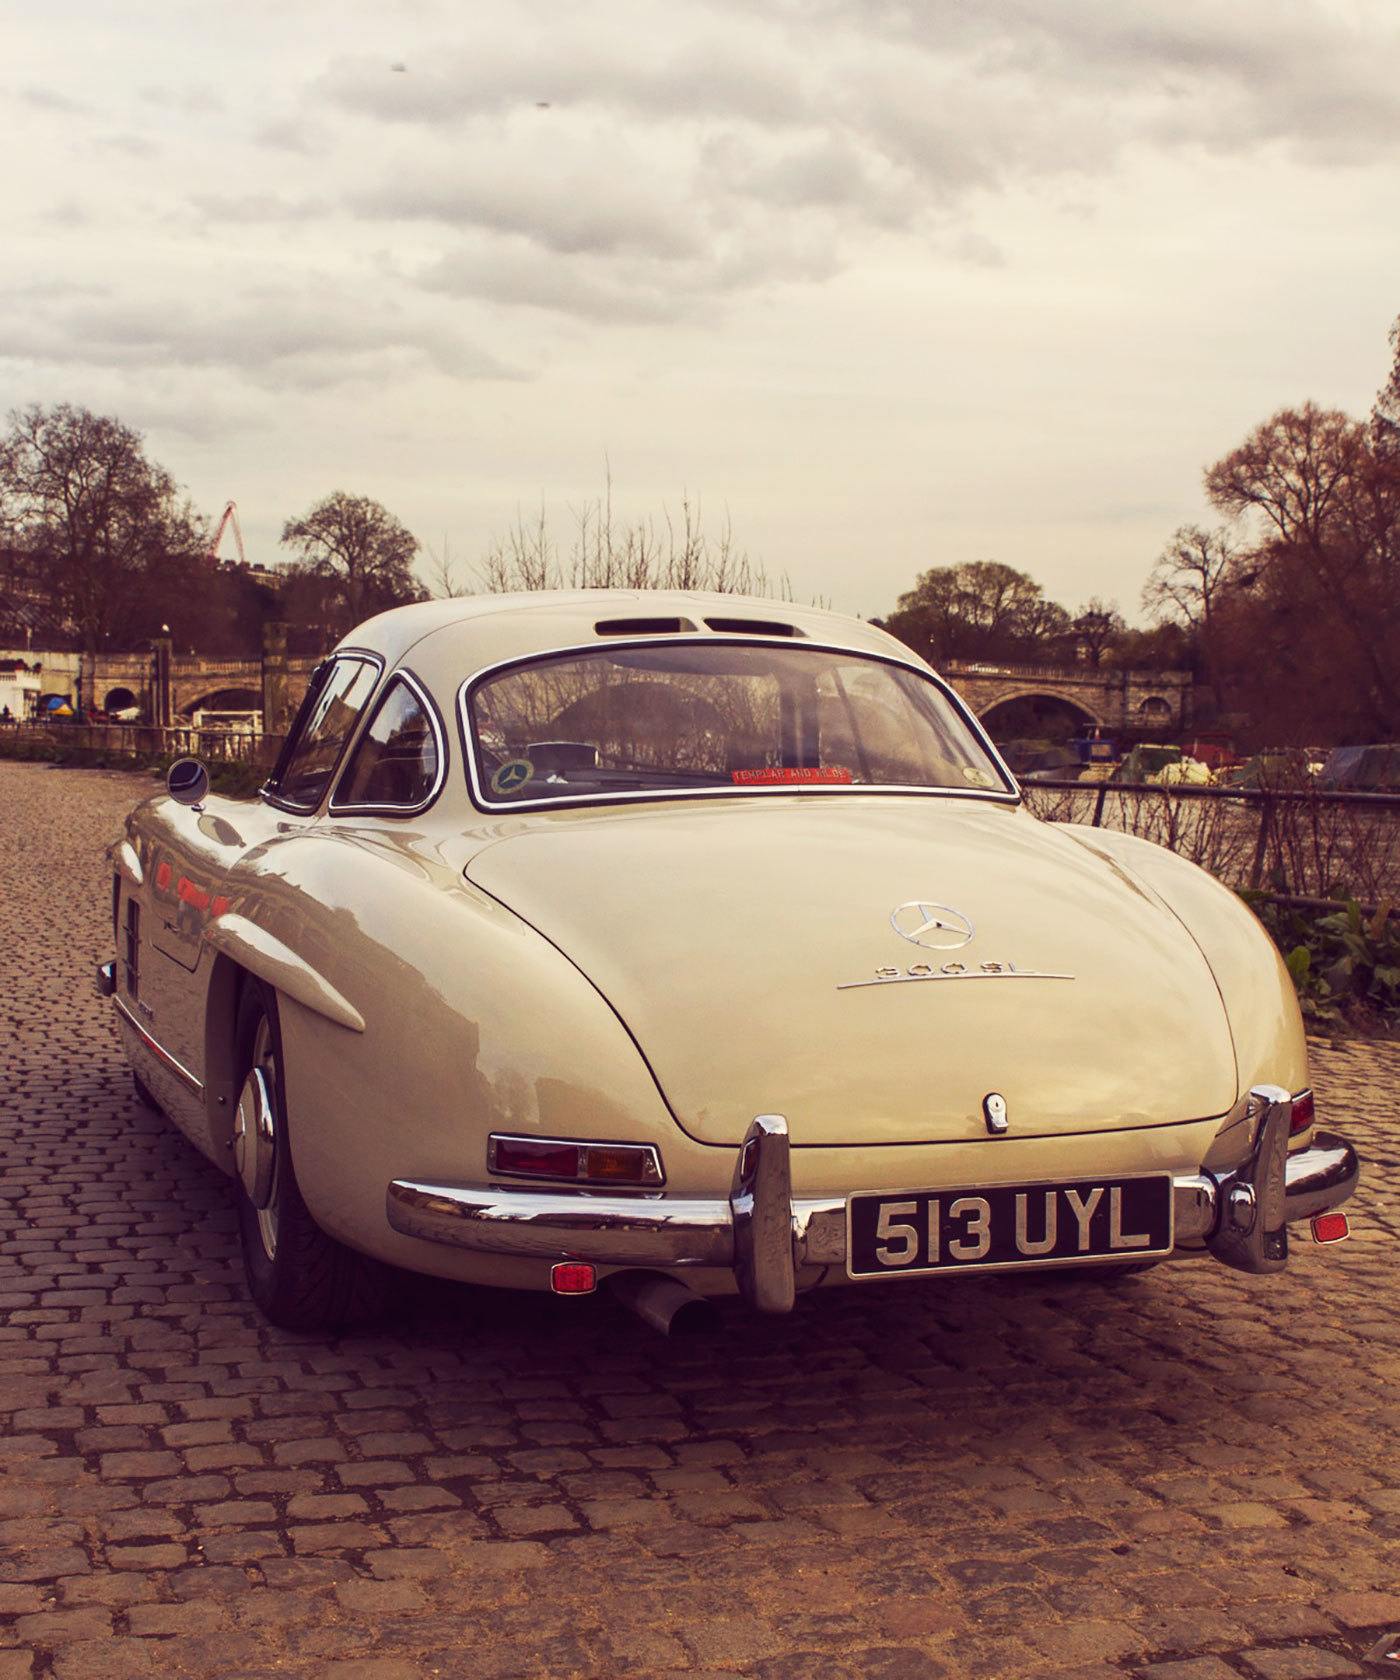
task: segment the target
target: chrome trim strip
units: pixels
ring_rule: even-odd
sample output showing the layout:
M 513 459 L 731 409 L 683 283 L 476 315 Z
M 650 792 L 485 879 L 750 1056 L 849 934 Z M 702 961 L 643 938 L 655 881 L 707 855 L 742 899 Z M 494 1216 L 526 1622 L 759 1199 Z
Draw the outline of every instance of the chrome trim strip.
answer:
M 269 779 L 259 790 L 259 796 L 269 805 L 293 815 L 312 816 L 322 808 L 328 798 L 326 790 L 334 787 L 347 754 L 356 744 L 365 720 L 370 714 L 380 690 L 386 663 L 384 656 L 372 650 L 356 648 L 336 648 L 324 663 L 332 664 L 343 659 L 373 664 L 376 672 L 374 685 L 326 779 L 325 788 L 319 798 L 310 805 L 293 803 L 278 793 Z
M 995 972 L 981 972 L 913 974 L 909 973 L 893 976 L 884 976 L 857 982 L 837 983 L 836 990 L 858 989 L 911 983 L 920 984 L 932 981 L 1006 980 L 1023 979 L 1073 981 L 1077 978 L 1070 974 L 1014 969 L 1005 969 Z
M 787 637 L 738 636 L 724 631 L 621 639 L 603 638 L 591 643 L 560 647 L 498 661 L 471 674 L 458 686 L 458 718 L 471 797 L 478 808 L 487 812 L 545 810 L 587 805 L 809 793 L 828 795 L 906 794 L 1020 804 L 1023 797 L 1018 782 L 975 713 L 944 678 L 927 665 L 860 648 Z M 498 672 L 544 660 L 616 649 L 694 645 L 712 638 L 721 637 L 723 646 L 749 645 L 841 654 L 901 668 L 935 687 L 969 729 L 1005 782 L 1005 789 L 942 788 L 916 784 L 780 785 L 766 788 L 747 786 L 666 789 L 579 795 L 569 798 L 492 802 L 483 791 L 476 757 L 476 739 L 468 704 L 471 690 Z
M 345 756 L 337 774 L 327 810 L 332 817 L 349 814 L 406 817 L 425 813 L 437 800 L 445 784 L 448 772 L 449 756 L 445 727 L 436 704 L 423 684 L 407 669 L 401 668 L 392 672 L 380 692 L 372 708 L 367 709 L 364 727 L 358 731 L 352 748 Z M 337 802 L 341 786 L 352 768 L 365 735 L 398 681 L 404 683 L 417 697 L 425 710 L 437 749 L 438 761 L 436 777 L 428 794 L 415 805 L 373 804 L 342 804 Z
M 147 1029 L 138 1021 L 121 997 L 113 997 L 113 1003 L 120 1016 L 134 1030 L 145 1047 L 149 1049 L 166 1068 L 185 1083 L 197 1095 L 203 1096 L 204 1084 L 161 1045 Z

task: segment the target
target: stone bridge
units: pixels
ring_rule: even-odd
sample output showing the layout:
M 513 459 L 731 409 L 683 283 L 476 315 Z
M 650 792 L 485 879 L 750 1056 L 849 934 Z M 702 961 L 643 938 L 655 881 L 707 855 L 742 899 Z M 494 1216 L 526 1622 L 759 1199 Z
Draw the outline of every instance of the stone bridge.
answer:
M 1044 666 L 948 661 L 939 668 L 996 737 L 1071 732 L 1095 726 L 1124 735 L 1168 734 L 1188 730 L 1193 724 L 1193 678 L 1188 671 L 1130 671 L 1086 666 Z M 316 659 L 286 656 L 284 631 L 269 625 L 262 659 L 238 661 L 174 656 L 167 640 L 157 640 L 151 652 L 98 655 L 94 662 L 83 662 L 82 695 L 83 708 L 110 711 L 139 705 L 145 720 L 166 725 L 189 720 L 197 710 L 262 712 L 266 731 L 283 731 Z
M 198 710 L 261 713 L 265 730 L 278 734 L 285 729 L 317 657 L 287 656 L 281 627 L 270 626 L 260 660 L 218 660 L 196 655 L 176 657 L 165 639 L 157 639 L 148 652 L 100 654 L 84 662 L 80 681 L 83 710 L 113 711 L 138 706 L 145 721 L 164 726 L 189 721 Z
M 1144 735 L 1186 731 L 1194 723 L 1194 679 L 1188 671 L 1130 671 L 1107 667 L 1023 665 L 949 661 L 938 667 L 996 738 L 1041 732 L 1023 725 L 1033 719 L 1071 723 L 1076 727 L 1097 726 L 1114 733 Z

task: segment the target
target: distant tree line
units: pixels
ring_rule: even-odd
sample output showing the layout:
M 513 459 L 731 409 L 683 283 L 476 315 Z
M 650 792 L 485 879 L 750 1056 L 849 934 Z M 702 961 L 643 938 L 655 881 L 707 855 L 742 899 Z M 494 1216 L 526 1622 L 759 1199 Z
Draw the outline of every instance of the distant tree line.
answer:
M 880 623 L 936 665 L 947 662 L 1084 663 L 1094 667 L 1194 669 L 1218 720 L 1255 745 L 1400 739 L 1400 320 L 1391 331 L 1391 367 L 1370 416 L 1363 421 L 1310 403 L 1277 412 L 1205 473 L 1205 489 L 1223 523 L 1178 528 L 1155 561 L 1142 594 L 1152 626 L 1129 628 L 1115 602 L 1093 597 L 1073 611 L 1050 599 L 1033 576 L 997 561 L 981 560 L 926 569 Z M 128 649 L 168 630 L 178 646 L 217 656 L 255 655 L 267 619 L 286 621 L 296 651 L 319 652 L 373 612 L 423 598 L 417 538 L 378 501 L 336 490 L 284 524 L 281 540 L 289 558 L 275 570 L 220 565 L 209 552 L 211 527 L 132 429 L 114 418 L 63 403 L 14 412 L 0 443 L 0 642 Z M 433 595 L 567 587 L 683 588 L 791 597 L 786 576 L 774 582 L 734 542 L 727 523 L 713 536 L 687 497 L 677 518 L 625 520 L 614 517 L 610 479 L 604 494 L 575 510 L 571 540 L 561 548 L 543 514 L 515 526 L 464 573 L 445 543 L 425 556 Z
M 1130 629 L 1115 603 L 1093 596 L 1074 613 L 1047 597 L 1041 585 L 1030 575 L 999 562 L 984 560 L 932 568 L 922 573 L 911 590 L 900 596 L 893 612 L 877 622 L 936 665 L 952 661 L 1108 665 L 1158 668 L 1180 666 L 1190 657 L 1186 638 L 1172 626 L 1148 631 Z
M 1182 627 L 1224 717 L 1241 719 L 1276 744 L 1400 741 L 1400 320 L 1391 331 L 1392 366 L 1370 416 L 1365 421 L 1309 402 L 1276 412 L 1204 473 L 1207 498 L 1225 519 L 1219 528 L 1181 527 L 1157 560 L 1144 591 L 1144 604 L 1161 620 Z
M 418 541 L 391 513 L 370 498 L 335 491 L 283 527 L 282 540 L 291 558 L 276 570 L 220 564 L 210 552 L 211 522 L 193 506 L 167 471 L 149 457 L 140 434 L 113 417 L 97 415 L 82 407 L 61 404 L 15 411 L 0 442 L 0 640 L 87 651 L 132 648 L 168 632 L 179 650 L 194 649 L 217 658 L 256 655 L 267 619 L 287 621 L 300 651 L 320 651 L 369 614 L 426 596 L 413 571 Z
M 1074 613 L 1051 601 L 1031 576 L 990 560 L 936 568 L 924 572 L 882 623 L 935 664 L 952 660 L 1031 663 L 1079 660 L 1097 666 L 1192 669 L 1203 687 L 1197 718 L 1222 724 L 1247 745 L 1293 745 L 1400 740 L 1400 326 L 1390 333 L 1391 368 L 1370 416 L 1363 420 L 1309 403 L 1277 412 L 1204 472 L 1205 495 L 1223 519 L 1218 527 L 1182 526 L 1168 540 L 1150 572 L 1141 597 L 1154 626 L 1146 630 L 1127 627 L 1115 604 L 1094 598 Z

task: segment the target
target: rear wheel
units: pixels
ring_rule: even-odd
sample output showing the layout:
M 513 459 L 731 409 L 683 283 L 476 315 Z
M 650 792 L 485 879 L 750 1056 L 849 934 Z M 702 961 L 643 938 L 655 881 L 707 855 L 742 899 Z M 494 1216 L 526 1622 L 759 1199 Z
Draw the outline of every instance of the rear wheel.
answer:
M 295 1174 L 287 1120 L 281 1044 L 275 992 L 253 979 L 244 988 L 237 1017 L 237 1041 L 244 1078 L 234 1122 L 235 1188 L 244 1265 L 251 1296 L 267 1318 L 283 1328 L 305 1330 L 331 1329 L 372 1318 L 384 1307 L 388 1272 L 379 1264 L 352 1251 L 322 1231 L 305 1205 Z

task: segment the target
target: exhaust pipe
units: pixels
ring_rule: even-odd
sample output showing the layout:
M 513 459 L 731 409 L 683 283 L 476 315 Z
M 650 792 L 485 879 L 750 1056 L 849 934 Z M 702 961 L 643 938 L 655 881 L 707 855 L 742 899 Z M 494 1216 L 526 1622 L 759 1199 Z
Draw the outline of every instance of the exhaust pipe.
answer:
M 610 1275 L 606 1282 L 611 1292 L 645 1322 L 665 1335 L 688 1335 L 707 1332 L 717 1328 L 717 1317 L 713 1304 L 673 1277 L 656 1271 L 630 1270 Z

